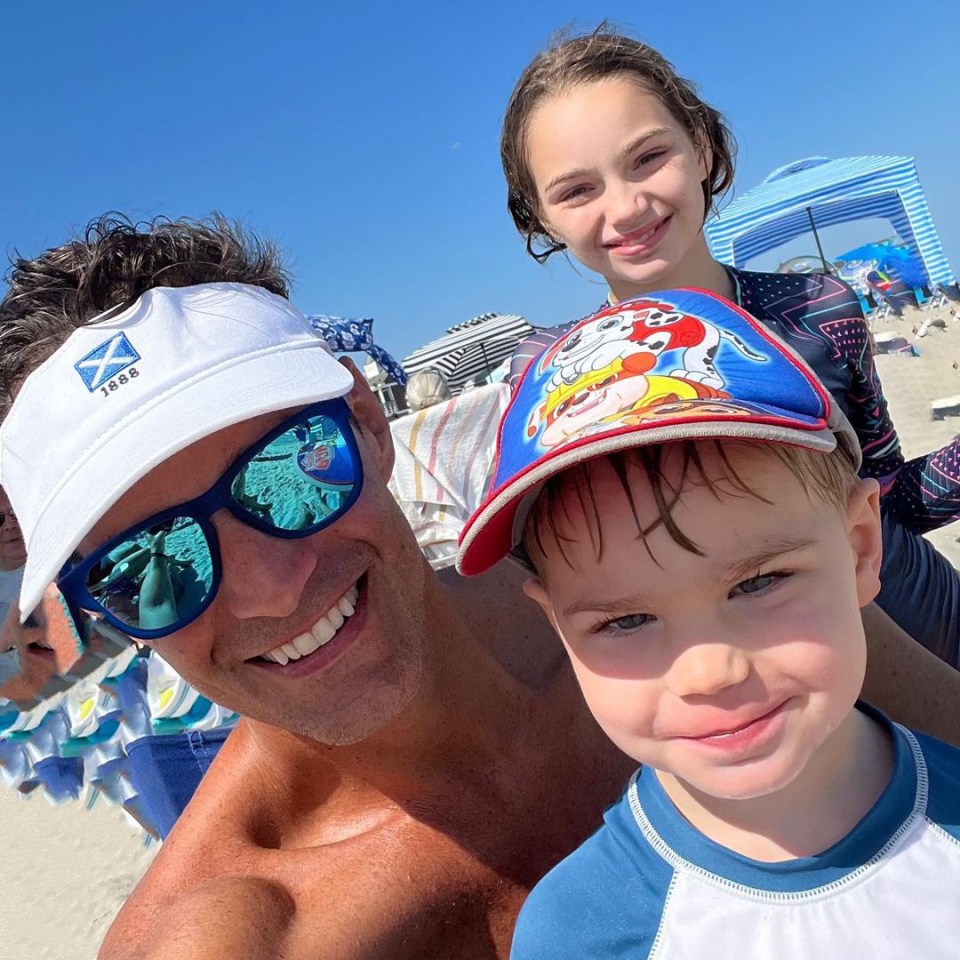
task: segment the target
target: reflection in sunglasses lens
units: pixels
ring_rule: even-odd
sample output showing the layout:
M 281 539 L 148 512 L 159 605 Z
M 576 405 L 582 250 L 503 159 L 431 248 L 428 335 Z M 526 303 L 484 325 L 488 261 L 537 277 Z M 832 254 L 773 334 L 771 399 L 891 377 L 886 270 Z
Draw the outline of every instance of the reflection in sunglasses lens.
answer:
M 321 414 L 308 419 L 275 438 L 254 454 L 232 482 L 231 494 L 239 505 L 262 522 L 283 531 L 301 531 L 319 525 L 338 512 L 353 492 L 358 476 L 354 454 L 336 422 Z
M 207 597 L 212 589 L 213 573 L 210 551 L 203 529 L 193 518 L 174 518 L 152 526 L 111 550 L 87 575 L 87 590 L 100 605 L 125 625 L 145 629 L 161 629 L 177 622 L 185 613 L 196 609 Z

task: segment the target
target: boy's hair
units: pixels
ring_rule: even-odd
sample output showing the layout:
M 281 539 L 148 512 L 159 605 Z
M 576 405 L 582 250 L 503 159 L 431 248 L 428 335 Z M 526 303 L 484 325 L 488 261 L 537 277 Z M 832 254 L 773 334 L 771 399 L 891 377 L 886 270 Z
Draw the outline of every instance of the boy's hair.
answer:
M 132 303 L 148 289 L 159 286 L 181 287 L 210 282 L 233 282 L 259 286 L 287 298 L 289 281 L 275 248 L 217 213 L 204 220 L 158 218 L 138 224 L 122 214 L 110 213 L 91 222 L 82 235 L 31 260 L 16 255 L 7 278 L 9 288 L 0 305 L 0 417 L 7 415 L 14 395 L 28 375 L 56 351 L 75 330 L 111 308 Z
M 611 30 L 605 20 L 591 33 L 570 38 L 561 35 L 526 67 L 512 92 L 505 114 L 501 136 L 501 160 L 508 187 L 508 209 L 519 232 L 525 237 L 528 253 L 541 264 L 553 253 L 567 246 L 551 237 L 541 218 L 540 203 L 527 158 L 527 136 L 530 118 L 542 100 L 580 85 L 620 75 L 634 79 L 647 91 L 658 99 L 688 134 L 698 149 L 712 151 L 712 164 L 704 183 L 705 217 L 719 197 L 733 184 L 735 141 L 722 115 L 699 97 L 693 84 L 679 76 L 670 62 L 648 45 Z M 542 247 L 534 250 L 534 241 Z
M 603 554 L 603 534 L 599 509 L 592 485 L 591 467 L 598 460 L 603 460 L 614 470 L 632 511 L 640 539 L 652 557 L 647 536 L 661 524 L 678 545 L 696 555 L 703 555 L 696 543 L 678 526 L 671 513 L 685 486 L 691 484 L 708 486 L 719 502 L 723 496 L 751 496 L 766 501 L 735 469 L 725 451 L 730 441 L 686 439 L 671 443 L 636 447 L 580 463 L 550 478 L 540 492 L 525 522 L 522 543 L 523 552 L 540 575 L 551 540 L 569 565 L 563 544 L 571 539 L 563 533 L 563 518 L 570 520 L 569 501 L 572 492 L 587 522 L 597 557 Z M 845 510 L 859 477 L 847 453 L 840 445 L 828 454 L 777 443 L 749 443 L 751 449 L 767 451 L 781 461 L 797 479 L 807 497 L 838 510 Z M 641 523 L 628 476 L 628 468 L 639 468 L 647 476 L 658 514 L 657 519 L 645 529 Z M 716 479 L 705 474 L 701 452 L 706 445 L 718 454 L 724 474 L 732 489 L 718 490 Z M 672 467 L 670 481 L 665 476 L 664 466 L 667 455 L 680 457 L 680 466 L 675 479 Z

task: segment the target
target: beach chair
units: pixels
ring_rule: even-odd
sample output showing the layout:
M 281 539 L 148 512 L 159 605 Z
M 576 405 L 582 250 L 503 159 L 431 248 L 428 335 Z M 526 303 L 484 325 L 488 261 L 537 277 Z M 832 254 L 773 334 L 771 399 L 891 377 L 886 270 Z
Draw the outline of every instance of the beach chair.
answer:
M 940 284 L 939 289 L 948 300 L 955 302 L 960 302 L 960 285 L 955 280 L 952 284 Z

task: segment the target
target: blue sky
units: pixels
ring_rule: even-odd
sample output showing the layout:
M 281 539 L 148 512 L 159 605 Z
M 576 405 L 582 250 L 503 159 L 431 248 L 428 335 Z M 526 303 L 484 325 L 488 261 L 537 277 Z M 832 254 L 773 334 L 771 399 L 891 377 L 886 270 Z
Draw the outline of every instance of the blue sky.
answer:
M 455 323 L 489 310 L 520 313 L 535 323 L 552 324 L 578 316 L 602 299 L 603 286 L 559 258 L 542 268 L 527 257 L 507 215 L 498 154 L 499 122 L 516 76 L 557 27 L 610 18 L 662 50 L 728 117 L 740 143 L 737 188 L 742 193 L 781 164 L 812 155 L 905 154 L 914 156 L 949 259 L 960 268 L 960 200 L 957 193 L 960 5 L 951 0 L 780 3 L 751 0 L 646 2 L 424 3 L 180 0 L 157 4 L 124 0 L 78 4 L 4 4 L 0 16 L 0 88 L 5 92 L 0 159 L 0 249 L 34 255 L 109 208 L 139 217 L 201 215 L 217 209 L 279 242 L 294 270 L 296 303 L 307 312 L 376 317 L 377 340 L 400 357 Z M 869 222 L 824 231 L 827 255 L 893 232 L 887 223 Z M 768 269 L 787 256 L 815 250 L 810 237 L 750 265 Z

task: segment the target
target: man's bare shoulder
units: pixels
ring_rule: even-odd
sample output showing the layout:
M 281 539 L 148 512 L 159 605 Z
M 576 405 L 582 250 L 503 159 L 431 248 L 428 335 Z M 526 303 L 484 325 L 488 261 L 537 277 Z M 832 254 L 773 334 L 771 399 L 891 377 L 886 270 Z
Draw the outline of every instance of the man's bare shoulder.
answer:
M 298 820 L 283 813 L 292 807 L 285 788 L 270 789 L 270 776 L 256 767 L 248 732 L 240 729 L 230 738 L 197 795 L 114 923 L 102 948 L 100 960 L 204 960 L 208 957 L 305 958 L 426 957 L 451 955 L 451 944 L 471 944 L 456 956 L 485 958 L 505 956 L 513 919 L 529 885 L 512 882 L 465 851 L 453 838 L 413 817 L 389 801 L 342 805 L 321 763 L 308 777 L 319 794 L 330 791 L 330 801 L 305 804 L 314 814 Z M 502 928 L 495 945 L 490 926 Z

